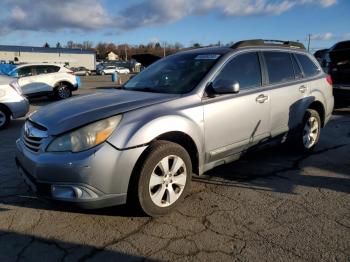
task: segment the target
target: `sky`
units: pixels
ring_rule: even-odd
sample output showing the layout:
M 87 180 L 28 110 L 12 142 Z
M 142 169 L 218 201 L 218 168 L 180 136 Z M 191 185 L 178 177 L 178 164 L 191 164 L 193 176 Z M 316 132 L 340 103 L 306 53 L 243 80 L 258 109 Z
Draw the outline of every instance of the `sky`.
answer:
M 150 42 L 182 43 L 185 47 L 198 43 L 205 45 L 216 43 L 225 44 L 245 39 L 254 39 L 259 38 L 268 39 L 297 40 L 307 44 L 308 35 L 311 34 L 311 49 L 326 48 L 341 40 L 350 40 L 350 0 L 128 0 L 0 0 L 0 45 L 22 45 L 41 46 L 47 41 L 52 47 L 58 42 L 64 45 L 71 40 L 75 42 L 92 41 L 94 45 L 100 42 L 112 42 L 116 44 L 146 44 Z

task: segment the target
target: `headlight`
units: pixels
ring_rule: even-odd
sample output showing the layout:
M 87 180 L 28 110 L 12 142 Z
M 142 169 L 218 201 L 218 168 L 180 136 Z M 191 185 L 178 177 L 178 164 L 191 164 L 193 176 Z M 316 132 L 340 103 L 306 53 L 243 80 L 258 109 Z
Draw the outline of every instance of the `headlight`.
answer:
M 78 152 L 83 151 L 91 148 L 104 142 L 112 133 L 119 123 L 122 117 L 121 115 L 117 115 L 109 118 L 92 123 L 76 130 L 58 137 L 52 141 L 46 151 L 53 152 L 67 152 L 65 151 Z

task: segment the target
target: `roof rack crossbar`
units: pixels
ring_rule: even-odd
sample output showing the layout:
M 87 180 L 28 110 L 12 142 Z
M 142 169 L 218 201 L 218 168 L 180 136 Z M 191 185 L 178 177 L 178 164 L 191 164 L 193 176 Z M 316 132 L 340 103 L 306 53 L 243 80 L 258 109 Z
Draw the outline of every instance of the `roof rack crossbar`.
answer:
M 281 47 L 290 48 L 301 49 L 305 50 L 305 46 L 302 43 L 293 41 L 272 40 L 271 40 L 259 39 L 254 39 L 250 40 L 246 40 L 237 42 L 230 47 L 234 49 L 246 47 L 258 46 Z

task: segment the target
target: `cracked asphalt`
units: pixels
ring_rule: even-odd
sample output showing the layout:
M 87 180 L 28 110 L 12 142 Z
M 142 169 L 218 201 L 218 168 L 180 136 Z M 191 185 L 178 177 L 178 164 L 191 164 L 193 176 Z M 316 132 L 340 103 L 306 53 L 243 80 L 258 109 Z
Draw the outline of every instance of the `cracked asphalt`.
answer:
M 329 125 L 322 130 L 321 139 L 315 151 L 309 155 L 299 155 L 285 146 L 265 149 L 251 153 L 238 161 L 215 169 L 198 178 L 193 178 L 192 190 L 178 209 L 169 215 L 159 218 L 154 218 L 135 216 L 126 205 L 99 210 L 87 211 L 61 206 L 38 198 L 30 192 L 17 173 L 14 161 L 15 141 L 18 136 L 24 119 L 15 120 L 9 128 L 0 132 L 0 261 L 137 261 L 141 260 L 190 261 L 350 261 L 350 107 L 336 110 Z M 84 87 L 77 93 L 96 92 L 95 86 L 102 88 L 109 83 L 106 77 L 99 82 L 97 76 L 84 80 Z M 32 102 L 31 111 L 48 103 L 45 99 Z

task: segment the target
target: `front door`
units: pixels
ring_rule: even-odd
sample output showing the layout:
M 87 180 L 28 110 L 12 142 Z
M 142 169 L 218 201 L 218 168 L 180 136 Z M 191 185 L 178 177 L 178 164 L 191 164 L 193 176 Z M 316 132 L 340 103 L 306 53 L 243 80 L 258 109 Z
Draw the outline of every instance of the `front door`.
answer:
M 238 82 L 240 86 L 240 91 L 236 94 L 225 94 L 203 99 L 205 138 L 205 144 L 207 155 L 207 162 L 211 162 L 242 151 L 248 147 L 269 136 L 270 130 L 269 118 L 270 116 L 270 104 L 269 91 L 262 89 L 262 76 L 258 53 L 254 52 L 250 52 L 237 55 L 227 62 L 215 78 L 213 84 L 215 87 L 215 81 L 226 82 Z

